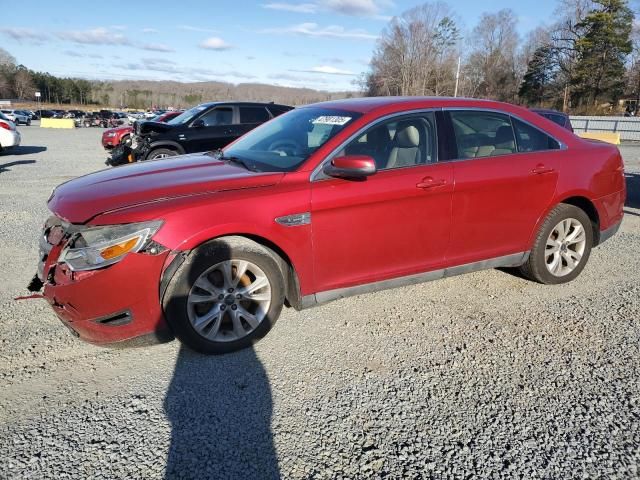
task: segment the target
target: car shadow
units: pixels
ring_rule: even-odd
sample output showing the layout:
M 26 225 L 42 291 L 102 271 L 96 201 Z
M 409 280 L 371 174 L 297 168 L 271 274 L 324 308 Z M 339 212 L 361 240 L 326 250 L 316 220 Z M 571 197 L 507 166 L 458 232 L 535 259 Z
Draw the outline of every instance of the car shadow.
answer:
M 640 209 L 640 174 L 632 173 L 625 173 L 626 180 L 627 196 L 625 206 L 631 208 Z M 625 213 L 631 213 L 630 211 Z
M 177 358 L 172 379 L 166 394 L 164 405 L 166 415 L 171 425 L 171 438 L 164 479 L 236 478 L 241 479 L 280 479 L 280 473 L 271 428 L 271 421 L 273 406 L 270 383 L 266 372 L 253 348 L 247 348 L 233 353 L 212 356 L 200 354 L 181 345 Z M 168 298 L 168 309 L 172 310 L 172 301 L 182 306 L 185 298 Z M 219 247 L 216 251 L 223 255 L 231 254 Z
M 13 148 L 7 152 L 10 155 L 24 155 L 40 153 L 46 151 L 47 151 L 47 147 L 43 146 L 19 146 Z
M 0 164 L 0 173 L 2 173 L 6 171 L 9 171 L 11 167 L 19 165 L 32 164 L 36 163 L 36 161 L 34 160 L 22 160 L 24 161 L 19 161 L 9 162 L 4 164 Z
M 221 356 L 208 356 L 196 353 L 183 346 L 179 351 L 173 377 L 165 398 L 165 410 L 171 425 L 171 439 L 165 475 L 166 479 L 230 478 L 279 479 L 280 475 L 271 429 L 272 401 L 270 385 L 265 371 L 252 348 Z

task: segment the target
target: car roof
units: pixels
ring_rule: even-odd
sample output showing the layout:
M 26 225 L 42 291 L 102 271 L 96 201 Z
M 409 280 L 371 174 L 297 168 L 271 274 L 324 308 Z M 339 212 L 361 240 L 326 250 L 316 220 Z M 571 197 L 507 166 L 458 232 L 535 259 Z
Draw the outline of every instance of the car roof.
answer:
M 294 108 L 289 106 L 281 104 L 277 104 L 272 102 L 253 102 L 231 101 L 221 101 L 217 102 L 208 102 L 197 105 L 207 107 L 222 105 L 228 105 L 251 106 L 263 106 L 267 107 L 270 106 L 275 107 Z
M 478 108 L 495 109 L 509 111 L 515 108 L 519 109 L 523 108 L 507 103 L 489 100 L 458 97 L 398 96 L 388 96 L 386 97 L 364 97 L 336 100 L 307 105 L 308 106 L 321 107 L 351 111 L 362 113 L 368 113 L 380 109 L 404 110 L 414 108 L 443 108 L 447 107 L 470 108 Z
M 545 114 L 552 114 L 564 116 L 568 116 L 566 113 L 551 109 L 537 108 L 531 108 L 530 110 L 536 113 Z

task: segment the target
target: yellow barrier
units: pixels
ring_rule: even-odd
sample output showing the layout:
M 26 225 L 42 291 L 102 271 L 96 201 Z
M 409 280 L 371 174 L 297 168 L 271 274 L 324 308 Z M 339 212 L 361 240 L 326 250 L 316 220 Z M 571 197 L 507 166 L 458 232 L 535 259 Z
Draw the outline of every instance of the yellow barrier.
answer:
M 606 132 L 582 132 L 576 134 L 582 138 L 598 140 L 605 142 L 614 144 L 619 145 L 621 141 L 620 133 Z
M 42 118 L 40 122 L 40 126 L 44 128 L 64 128 L 66 129 L 75 128 L 75 124 L 74 119 L 62 119 L 46 118 Z

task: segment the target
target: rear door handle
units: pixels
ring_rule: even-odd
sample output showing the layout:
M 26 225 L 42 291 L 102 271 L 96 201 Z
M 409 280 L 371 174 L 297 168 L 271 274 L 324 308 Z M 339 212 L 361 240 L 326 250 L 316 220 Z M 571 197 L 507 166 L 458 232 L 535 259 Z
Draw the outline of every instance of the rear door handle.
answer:
M 550 167 L 546 167 L 545 165 L 539 164 L 541 165 L 537 165 L 534 169 L 531 170 L 532 174 L 538 175 L 555 172 L 554 171 L 554 169 Z
M 435 180 L 431 177 L 426 177 L 420 182 L 416 184 L 416 187 L 422 189 L 426 189 L 443 186 L 447 183 L 444 179 Z

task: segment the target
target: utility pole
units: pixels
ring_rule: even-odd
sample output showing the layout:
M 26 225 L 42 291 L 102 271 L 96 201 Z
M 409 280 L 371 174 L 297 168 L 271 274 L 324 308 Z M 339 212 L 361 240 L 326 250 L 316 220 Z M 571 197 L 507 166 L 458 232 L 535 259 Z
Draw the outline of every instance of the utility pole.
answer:
M 458 91 L 459 82 L 461 63 L 461 57 L 459 57 L 458 60 L 456 76 L 455 88 L 454 93 L 454 97 L 457 97 Z

